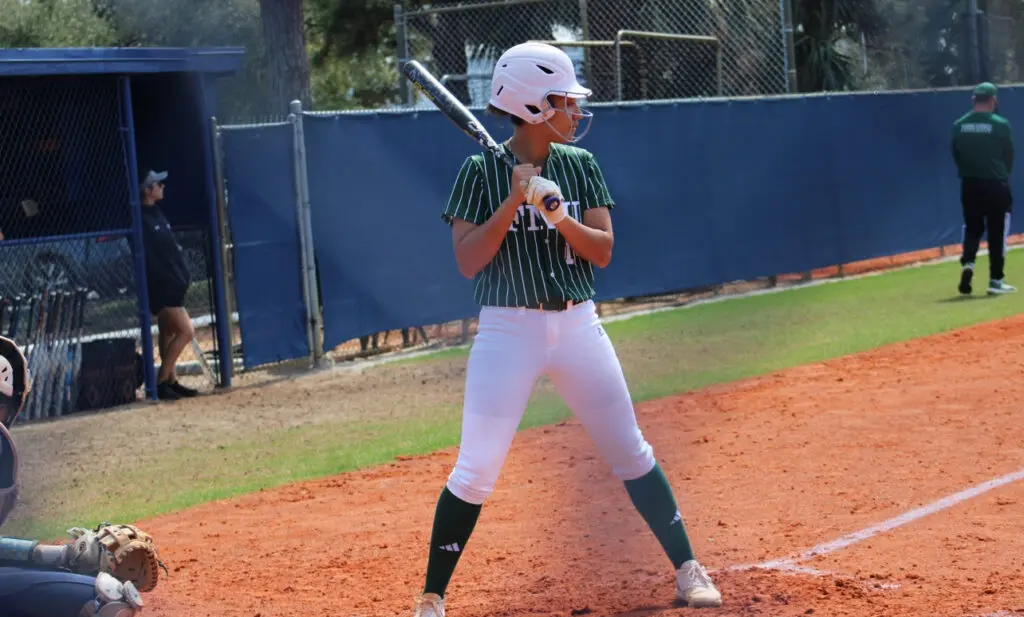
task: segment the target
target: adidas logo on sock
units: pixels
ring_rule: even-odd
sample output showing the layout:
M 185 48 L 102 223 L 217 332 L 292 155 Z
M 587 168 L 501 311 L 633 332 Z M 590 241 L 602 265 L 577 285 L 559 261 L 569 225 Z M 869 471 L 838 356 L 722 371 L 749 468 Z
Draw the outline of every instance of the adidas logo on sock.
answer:
M 670 525 L 675 523 L 681 521 L 681 513 L 677 510 L 674 517 L 671 522 Z
M 458 543 L 452 543 L 454 544 L 444 545 L 439 547 L 441 550 L 451 552 L 460 552 L 461 548 L 459 547 Z

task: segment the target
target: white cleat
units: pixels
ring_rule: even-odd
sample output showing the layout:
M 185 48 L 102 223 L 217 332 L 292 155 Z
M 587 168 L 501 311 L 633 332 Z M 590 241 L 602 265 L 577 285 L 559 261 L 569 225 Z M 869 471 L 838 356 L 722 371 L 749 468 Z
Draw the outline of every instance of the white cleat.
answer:
M 445 613 L 444 603 L 444 599 L 437 594 L 429 593 L 424 593 L 417 602 L 414 614 L 414 617 L 444 617 Z
M 722 596 L 703 567 L 695 559 L 683 563 L 676 574 L 676 596 L 679 601 L 694 608 L 720 607 L 722 603 Z

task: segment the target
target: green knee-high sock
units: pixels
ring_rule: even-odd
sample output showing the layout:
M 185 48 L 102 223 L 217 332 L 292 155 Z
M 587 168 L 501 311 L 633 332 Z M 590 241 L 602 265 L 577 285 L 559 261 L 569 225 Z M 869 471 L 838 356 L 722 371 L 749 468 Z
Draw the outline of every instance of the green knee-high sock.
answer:
M 649 473 L 637 479 L 623 482 L 634 505 L 646 522 L 660 543 L 676 570 L 685 562 L 694 558 L 692 548 L 684 527 L 671 487 L 660 465 L 656 464 Z
M 457 563 L 476 524 L 482 506 L 468 503 L 458 498 L 445 487 L 440 496 L 436 509 L 432 532 L 424 593 L 434 593 L 443 597 L 456 567 Z

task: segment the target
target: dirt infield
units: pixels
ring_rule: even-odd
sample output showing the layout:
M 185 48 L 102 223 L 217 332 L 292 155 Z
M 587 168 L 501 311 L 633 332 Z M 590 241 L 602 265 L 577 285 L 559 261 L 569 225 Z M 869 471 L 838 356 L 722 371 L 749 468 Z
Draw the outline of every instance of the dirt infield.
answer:
M 640 422 L 673 484 L 698 557 L 710 568 L 724 594 L 725 606 L 699 615 L 987 616 L 1024 614 L 1024 537 L 1019 532 L 1024 483 L 1007 476 L 1023 469 L 1024 320 L 1023 316 L 637 406 Z M 147 599 L 146 615 L 252 617 L 411 615 L 412 599 L 421 586 L 434 504 L 457 451 L 452 449 L 375 468 L 202 506 L 139 523 L 158 538 L 171 574 Z M 570 615 L 685 615 L 695 611 L 672 607 L 672 572 L 665 556 L 576 421 L 521 432 L 448 592 L 450 617 Z M 1002 484 L 966 494 L 960 492 L 998 478 Z M 774 567 L 742 568 L 775 560 Z

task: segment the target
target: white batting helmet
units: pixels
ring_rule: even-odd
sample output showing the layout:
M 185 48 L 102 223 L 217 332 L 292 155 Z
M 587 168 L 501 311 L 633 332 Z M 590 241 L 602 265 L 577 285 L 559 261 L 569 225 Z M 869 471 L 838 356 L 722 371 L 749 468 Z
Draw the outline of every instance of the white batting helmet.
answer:
M 27 363 L 23 353 L 14 341 L 6 337 L 0 336 L 0 423 L 8 429 L 12 427 L 16 418 L 22 409 L 31 386 Z
M 550 105 L 547 98 L 550 94 L 575 99 L 584 99 L 592 95 L 592 91 L 579 83 L 575 73 L 575 68 L 569 56 L 560 48 L 544 43 L 528 42 L 511 47 L 496 62 L 492 77 L 490 104 L 496 108 L 522 119 L 527 123 L 536 124 L 547 121 L 558 111 Z

